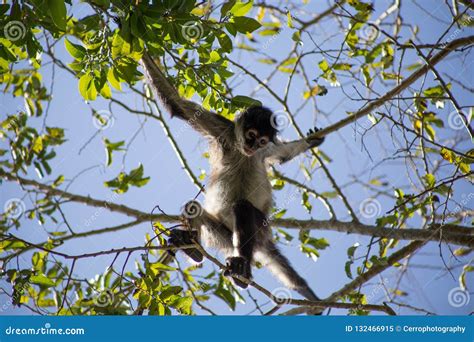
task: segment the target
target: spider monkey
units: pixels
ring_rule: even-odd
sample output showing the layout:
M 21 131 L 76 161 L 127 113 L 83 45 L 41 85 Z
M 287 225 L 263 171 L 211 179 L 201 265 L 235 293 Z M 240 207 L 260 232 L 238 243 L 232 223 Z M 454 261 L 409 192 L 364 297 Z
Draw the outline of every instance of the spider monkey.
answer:
M 302 152 L 320 145 L 325 138 L 311 139 L 307 138 L 288 142 L 281 142 L 277 137 L 277 130 L 272 123 L 272 113 L 268 108 L 261 106 L 252 106 L 247 109 L 233 122 L 196 104 L 181 97 L 149 55 L 145 52 L 142 62 L 150 83 L 172 116 L 186 121 L 197 131 L 208 139 L 211 171 L 210 178 L 206 188 L 204 209 L 200 215 L 189 219 L 190 226 L 197 230 L 174 230 L 168 242 L 170 245 L 179 246 L 192 244 L 193 239 L 203 242 L 209 247 L 216 248 L 225 254 L 227 266 L 224 275 L 230 277 L 237 286 L 246 288 L 247 284 L 239 280 L 237 276 L 242 276 L 248 279 L 252 278 L 251 263 L 258 262 L 267 267 L 287 287 L 296 291 L 309 300 L 319 300 L 307 283 L 293 268 L 287 258 L 283 256 L 273 241 L 270 227 L 267 220 L 272 204 L 272 188 L 267 176 L 267 168 L 269 164 L 287 162 Z M 190 257 L 197 262 L 202 262 L 203 256 L 199 249 L 182 249 Z

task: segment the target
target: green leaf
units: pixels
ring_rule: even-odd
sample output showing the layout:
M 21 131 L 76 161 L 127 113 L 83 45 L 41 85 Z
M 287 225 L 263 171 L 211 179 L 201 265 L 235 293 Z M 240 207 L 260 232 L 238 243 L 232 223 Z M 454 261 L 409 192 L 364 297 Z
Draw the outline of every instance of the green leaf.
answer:
M 188 315 L 192 314 L 192 310 L 193 298 L 191 297 L 183 297 L 175 300 L 171 305 L 173 307 L 178 310 L 181 314 Z
M 52 280 L 48 278 L 44 275 L 42 274 L 38 274 L 40 275 L 35 275 L 31 276 L 29 280 L 32 284 L 48 287 L 54 287 L 56 284 Z
M 443 158 L 444 159 L 451 163 L 455 162 L 454 161 L 454 155 L 451 151 L 444 148 L 442 148 L 440 152 L 440 153 Z
M 474 249 L 466 248 L 459 248 L 455 250 L 454 250 L 453 254 L 456 256 L 464 256 L 469 254 L 474 251 L 472 250 Z
M 445 95 L 444 88 L 440 85 L 438 86 L 430 87 L 423 91 L 423 94 L 428 97 L 441 97 Z M 448 88 L 450 88 L 452 86 L 449 84 Z
M 288 11 L 287 14 L 287 26 L 290 28 L 294 28 L 293 22 L 292 21 L 292 17 L 290 11 Z
M 262 26 L 259 22 L 252 18 L 246 17 L 235 17 L 233 19 L 235 27 L 236 30 L 241 33 L 250 33 L 256 30 Z
M 295 31 L 292 36 L 292 40 L 296 42 L 300 42 L 301 40 L 301 36 L 300 31 Z
M 432 174 L 427 174 L 423 176 L 425 183 L 428 189 L 434 187 L 436 180 L 434 175 Z
M 129 174 L 122 172 L 115 178 L 109 181 L 107 181 L 103 184 L 107 187 L 113 188 L 115 193 L 123 193 L 127 192 L 130 186 L 141 187 L 147 184 L 151 177 L 143 177 L 144 170 L 141 163 L 137 168 L 132 170 Z
M 33 145 L 32 148 L 33 151 L 38 154 L 43 150 L 43 138 L 40 136 L 38 136 L 35 140 Z
M 59 175 L 61 176 L 58 176 L 54 182 L 53 181 L 52 187 L 57 187 L 63 183 L 65 179 L 64 175 Z
M 344 63 L 337 63 L 333 65 L 333 68 L 336 70 L 348 71 L 351 70 L 352 64 Z
M 80 93 L 85 100 L 89 100 L 89 90 L 91 87 L 93 83 L 93 77 L 89 74 L 84 74 L 79 80 L 78 84 L 79 90 Z
M 219 43 L 221 47 L 224 52 L 231 52 L 233 46 L 232 41 L 227 34 L 223 33 L 217 36 Z
M 231 101 L 232 105 L 233 105 L 240 108 L 241 107 L 248 107 L 253 106 L 255 105 L 260 106 L 263 104 L 259 101 L 254 99 L 247 96 L 240 95 L 236 95 L 238 96 L 233 97 Z
M 308 212 L 309 213 L 311 213 L 312 209 L 312 206 L 309 200 L 309 196 L 307 191 L 304 191 L 302 194 L 302 204 Z
M 396 214 L 392 214 L 394 215 L 391 215 L 380 217 L 376 219 L 376 225 L 379 227 L 384 227 L 388 225 L 395 225 L 398 221 L 398 217 Z
M 236 2 L 236 0 L 230 0 L 223 4 L 221 8 L 221 18 L 227 15 L 235 4 Z
M 172 297 L 173 296 L 178 294 L 182 292 L 183 288 L 179 286 L 168 286 L 160 293 L 160 297 L 162 300 L 166 300 Z
M 238 1 L 231 9 L 230 12 L 231 13 L 235 16 L 243 16 L 247 14 L 251 9 L 253 5 L 253 1 L 249 1 L 246 3 Z
M 72 57 L 73 57 L 77 60 L 82 60 L 86 54 L 87 50 L 82 46 L 71 42 L 66 38 L 65 41 L 65 45 L 66 49 Z
M 354 263 L 350 261 L 347 261 L 345 264 L 345 272 L 348 278 L 353 279 L 352 273 L 351 270 L 351 265 Z
M 63 31 L 67 30 L 66 29 L 66 25 L 67 21 L 66 14 L 67 16 L 65 1 L 63 0 L 47 0 L 47 5 L 49 12 L 50 16 L 57 27 Z
M 259 62 L 265 64 L 275 64 L 276 62 L 276 60 L 272 58 L 261 58 L 256 60 Z
M 121 90 L 121 84 L 119 79 L 116 77 L 119 77 L 115 75 L 114 68 L 110 68 L 107 73 L 107 78 L 108 82 L 116 89 L 119 90 Z
M 105 82 L 100 90 L 100 93 L 102 97 L 106 99 L 110 99 L 112 97 L 112 93 L 110 88 L 108 84 L 106 83 Z
M 318 63 L 319 68 L 323 71 L 322 77 L 328 81 L 331 85 L 332 86 L 339 86 L 339 83 L 337 79 L 336 75 L 332 69 L 329 66 L 328 62 L 324 58 L 322 61 Z
M 214 50 L 212 52 L 211 50 L 209 61 L 210 63 L 214 63 L 220 60 L 221 59 L 221 55 L 220 57 L 219 53 Z
M 310 90 L 304 92 L 303 94 L 303 98 L 306 99 L 307 99 L 314 96 L 322 96 L 326 95 L 328 91 L 326 87 L 321 85 L 315 85 L 315 86 L 310 89 Z
M 220 286 L 214 291 L 214 295 L 221 299 L 233 310 L 235 310 L 236 302 L 235 298 L 229 290 L 225 288 Z
M 108 140 L 105 137 L 104 142 L 106 149 L 106 157 L 107 155 L 106 165 L 109 166 L 112 164 L 112 159 L 113 151 L 124 151 L 124 149 L 122 148 L 125 143 L 124 141 L 121 141 L 113 143 Z
M 463 270 L 459 278 L 459 282 L 460 286 L 463 290 L 466 290 L 467 289 L 465 277 L 467 272 L 474 272 L 474 266 L 468 264 L 463 267 Z
M 308 244 L 312 246 L 316 249 L 321 250 L 325 249 L 330 245 L 326 238 L 314 238 L 310 237 L 306 242 L 306 244 Z

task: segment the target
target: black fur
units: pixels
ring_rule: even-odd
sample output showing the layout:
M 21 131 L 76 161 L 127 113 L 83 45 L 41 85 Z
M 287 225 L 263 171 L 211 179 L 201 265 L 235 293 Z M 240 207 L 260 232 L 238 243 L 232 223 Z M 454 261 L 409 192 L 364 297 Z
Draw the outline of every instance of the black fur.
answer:
M 244 123 L 244 131 L 250 128 L 255 128 L 259 131 L 260 135 L 267 135 L 272 142 L 279 131 L 271 125 L 271 123 L 273 112 L 266 107 L 260 106 L 251 106 L 242 114 L 242 118 Z

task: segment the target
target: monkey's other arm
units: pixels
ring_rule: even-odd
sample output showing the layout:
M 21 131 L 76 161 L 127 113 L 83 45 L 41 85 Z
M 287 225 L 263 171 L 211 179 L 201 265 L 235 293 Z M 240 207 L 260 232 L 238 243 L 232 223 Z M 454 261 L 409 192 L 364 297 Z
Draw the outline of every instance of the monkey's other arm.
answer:
M 233 122 L 217 114 L 206 110 L 201 106 L 196 103 L 184 99 L 180 97 L 178 92 L 168 80 L 149 54 L 145 52 L 142 58 L 142 64 L 146 72 L 149 83 L 157 94 L 160 100 L 166 107 L 169 111 L 172 117 L 175 116 L 188 122 L 192 127 L 205 136 L 210 136 L 216 138 L 224 135 L 223 133 L 232 131 L 234 127 Z
M 264 157 L 268 162 L 273 163 L 284 163 L 292 159 L 298 155 L 312 148 L 316 147 L 320 145 L 324 142 L 324 137 L 320 138 L 314 139 L 309 139 L 305 138 L 289 142 L 281 142 L 268 147 Z M 316 126 L 314 129 L 310 129 L 307 135 L 309 136 L 313 134 L 319 130 Z

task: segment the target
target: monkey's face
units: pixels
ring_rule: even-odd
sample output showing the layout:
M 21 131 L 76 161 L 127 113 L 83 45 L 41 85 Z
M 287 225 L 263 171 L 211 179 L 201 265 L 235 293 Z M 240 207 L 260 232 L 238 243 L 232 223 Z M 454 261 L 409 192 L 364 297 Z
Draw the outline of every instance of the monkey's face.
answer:
M 259 149 L 263 148 L 267 145 L 270 140 L 268 136 L 264 134 L 257 129 L 252 127 L 251 127 L 244 130 L 243 135 L 243 139 L 239 139 L 241 140 L 240 146 L 239 146 L 242 153 L 249 157 L 255 154 Z
M 252 156 L 259 150 L 266 147 L 270 141 L 273 141 L 277 130 L 271 125 L 272 112 L 267 108 L 258 106 L 254 106 L 249 108 L 237 118 L 236 127 L 237 147 L 241 153 L 247 156 Z
M 244 131 L 244 136 L 242 149 L 245 155 L 250 156 L 254 154 L 260 149 L 265 147 L 271 139 L 266 135 L 262 134 L 258 129 L 254 128 L 249 128 Z

